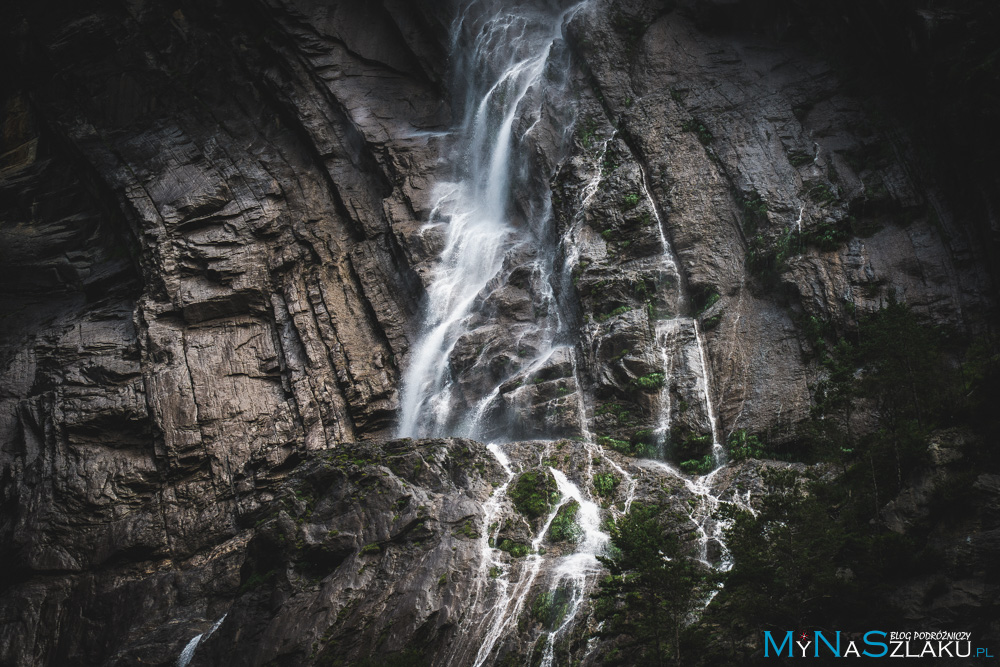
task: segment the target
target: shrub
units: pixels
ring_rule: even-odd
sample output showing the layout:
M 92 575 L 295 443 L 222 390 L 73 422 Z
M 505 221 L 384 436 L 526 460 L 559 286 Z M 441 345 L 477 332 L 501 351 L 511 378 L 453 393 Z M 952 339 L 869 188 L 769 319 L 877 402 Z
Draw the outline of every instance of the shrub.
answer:
M 764 445 L 756 435 L 749 434 L 745 429 L 739 429 L 730 434 L 726 444 L 727 452 L 729 460 L 733 462 L 742 461 L 748 459 L 758 459 L 764 457 Z
M 602 497 L 609 498 L 613 496 L 620 482 L 619 478 L 612 473 L 598 473 L 593 476 L 593 482 L 596 493 Z
M 647 375 L 640 377 L 633 381 L 634 385 L 641 390 L 649 392 L 656 391 L 662 388 L 665 383 L 665 377 L 663 373 L 652 373 Z
M 714 461 L 711 455 L 706 455 L 700 459 L 693 459 L 684 461 L 680 463 L 680 468 L 685 472 L 689 474 L 694 474 L 703 475 L 711 472 L 714 467 Z

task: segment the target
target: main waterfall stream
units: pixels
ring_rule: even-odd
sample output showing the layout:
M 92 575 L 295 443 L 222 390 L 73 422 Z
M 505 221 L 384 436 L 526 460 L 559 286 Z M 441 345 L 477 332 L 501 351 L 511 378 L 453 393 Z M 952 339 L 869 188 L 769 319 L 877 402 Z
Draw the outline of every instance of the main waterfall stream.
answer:
M 712 489 L 715 474 L 723 460 L 702 335 L 694 318 L 677 317 L 657 322 L 655 340 L 667 379 L 677 365 L 697 370 L 696 395 L 711 435 L 716 472 L 692 479 L 666 463 L 629 461 L 611 456 L 589 430 L 592 409 L 580 377 L 579 350 L 568 323 L 573 321 L 565 287 L 577 257 L 583 216 L 576 216 L 559 239 L 553 229 L 549 170 L 531 158 L 541 144 L 558 153 L 570 145 L 575 117 L 566 74 L 571 65 L 562 37 L 567 22 L 587 5 L 585 1 L 557 11 L 548 3 L 514 5 L 474 1 L 466 6 L 453 25 L 454 101 L 463 120 L 450 135 L 451 177 L 435 184 L 426 233 L 439 235 L 442 251 L 429 274 L 421 326 L 402 380 L 399 437 L 465 436 L 485 441 L 508 475 L 486 505 L 480 540 L 482 556 L 476 577 L 475 597 L 461 623 L 448 664 L 480 666 L 495 663 L 506 640 L 517 634 L 533 593 L 563 600 L 564 613 L 540 633 L 529 654 L 541 651 L 540 665 L 558 665 L 557 644 L 571 633 L 602 570 L 598 559 L 610 539 L 602 527 L 602 517 L 624 515 L 635 497 L 638 473 L 677 478 L 698 502 L 688 511 L 700 543 L 697 557 L 707 565 L 727 567 L 725 554 L 720 564 L 711 562 L 707 546 L 720 532 L 712 514 L 720 501 Z M 532 529 L 529 554 L 514 559 L 499 548 L 501 527 L 513 513 L 510 492 L 517 476 L 530 468 L 549 474 L 558 489 L 547 516 Z M 578 429 L 574 453 L 585 460 L 572 475 L 550 464 L 558 455 L 554 439 L 515 443 L 513 434 L 532 433 L 548 438 L 560 436 L 534 420 L 525 394 L 554 374 L 562 378 L 556 394 L 568 394 L 560 409 L 571 412 Z M 529 293 L 531 316 L 493 323 L 498 296 L 512 283 Z M 547 552 L 547 535 L 558 513 L 573 502 L 579 536 L 571 547 Z M 602 502 L 595 494 L 595 463 L 607 465 L 622 483 L 619 503 Z M 614 131 L 601 141 L 601 154 L 580 193 L 579 210 L 585 210 L 601 184 L 604 154 L 615 139 Z M 655 215 L 663 250 L 664 272 L 676 277 L 679 273 L 655 202 L 645 182 L 642 187 Z M 662 445 L 670 436 L 672 411 L 667 388 L 660 395 L 658 435 Z M 497 327 L 503 327 L 507 347 L 497 341 Z
M 525 157 L 515 149 L 526 145 L 531 126 L 518 137 L 514 132 L 515 122 L 530 119 L 532 124 L 539 122 L 543 77 L 554 43 L 560 39 L 563 22 L 575 8 L 553 15 L 525 8 L 518 12 L 501 10 L 485 19 L 473 15 L 482 3 L 472 2 L 455 25 L 457 49 L 462 47 L 461 34 L 479 29 L 468 54 L 456 53 L 455 60 L 463 65 L 457 77 L 464 87 L 464 120 L 451 139 L 457 157 L 453 180 L 435 185 L 435 203 L 428 227 L 444 226 L 444 246 L 428 289 L 420 336 L 403 379 L 399 436 L 446 435 L 456 422 L 455 380 L 447 362 L 459 338 L 468 332 L 474 312 L 483 305 L 482 293 L 491 281 L 497 279 L 512 250 L 524 244 L 541 244 L 549 212 L 546 192 L 539 211 L 515 211 L 513 188 L 528 188 Z M 551 261 L 541 260 L 534 267 L 542 273 L 537 282 L 548 289 Z M 520 229 L 512 225 L 512 218 L 526 214 L 529 218 Z M 549 351 L 559 323 L 544 322 L 552 330 L 548 336 Z M 474 425 L 469 435 L 476 436 Z

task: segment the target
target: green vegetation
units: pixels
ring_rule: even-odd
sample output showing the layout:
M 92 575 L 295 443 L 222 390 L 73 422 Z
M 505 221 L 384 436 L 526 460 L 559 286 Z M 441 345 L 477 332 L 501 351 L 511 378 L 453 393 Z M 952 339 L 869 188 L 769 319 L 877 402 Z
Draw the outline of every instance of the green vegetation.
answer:
M 618 316 L 632 310 L 631 306 L 621 305 L 606 313 L 598 315 L 596 318 L 598 322 L 605 322 L 610 319 Z
M 691 459 L 681 462 L 679 465 L 682 471 L 689 474 L 698 475 L 703 475 L 712 471 L 715 466 L 712 455 L 706 455 L 699 459 Z
M 865 231 L 857 228 L 853 217 L 840 222 L 823 222 L 809 227 L 801 233 L 796 229 L 790 227 L 772 239 L 760 231 L 748 240 L 746 260 L 748 268 L 758 277 L 765 280 L 773 280 L 784 271 L 790 258 L 802 252 L 808 247 L 816 247 L 825 251 L 836 250 L 854 234 L 860 235 Z
M 431 663 L 422 653 L 414 649 L 397 652 L 392 652 L 349 663 L 353 667 L 428 667 Z M 348 663 L 336 658 L 334 662 L 328 663 L 332 667 L 347 667 Z
M 595 409 L 595 416 L 613 415 L 619 424 L 626 425 L 632 421 L 632 417 L 628 408 L 617 403 L 604 403 Z
M 593 482 L 596 493 L 600 496 L 605 498 L 609 498 L 613 497 L 621 480 L 613 473 L 607 472 L 605 473 L 598 473 L 593 476 Z
M 516 510 L 533 522 L 548 515 L 554 505 L 558 502 L 560 497 L 555 480 L 548 471 L 530 471 L 521 474 L 513 485 L 508 494 Z
M 815 419 L 792 435 L 792 449 L 811 461 L 830 461 L 821 474 L 792 469 L 762 469 L 760 478 L 767 491 L 756 498 L 756 515 L 725 503 L 718 517 L 728 522 L 725 540 L 735 566 L 718 576 L 702 569 L 664 527 L 658 509 L 638 506 L 611 528 L 611 549 L 603 560 L 610 571 L 595 594 L 595 614 L 608 650 L 598 661 L 610 665 L 687 665 L 756 664 L 763 631 L 790 628 L 872 627 L 905 624 L 903 612 L 893 606 L 899 586 L 913 582 L 941 580 L 956 555 L 942 550 L 942 526 L 953 532 L 980 525 L 984 499 L 973 483 L 982 473 L 1000 471 L 1000 451 L 994 446 L 1000 436 L 994 402 L 1000 388 L 1000 349 L 994 338 L 960 341 L 923 321 L 905 305 L 891 300 L 882 310 L 859 318 L 856 328 L 837 336 L 832 326 L 819 320 L 804 320 L 803 327 L 827 378 L 816 389 Z M 887 528 L 882 514 L 884 506 L 929 466 L 929 443 L 933 440 L 945 448 L 961 441 L 961 455 L 937 471 L 947 471 L 947 482 L 937 484 L 927 517 L 914 517 L 903 535 Z M 765 436 L 740 429 L 728 436 L 725 447 L 732 461 L 777 455 Z M 675 446 L 692 453 L 707 446 L 705 435 L 671 433 Z M 724 585 L 702 615 L 694 619 L 690 612 L 718 582 Z M 680 465 L 690 472 L 706 472 L 712 458 L 690 456 Z M 863 432 L 856 431 L 858 413 L 875 423 Z M 925 593 L 928 600 L 948 589 L 944 582 Z
M 702 328 L 707 331 L 712 330 L 718 326 L 722 319 L 722 312 L 717 314 L 711 317 L 707 318 L 702 321 Z
M 589 150 L 595 146 L 595 135 L 598 125 L 596 119 L 589 115 L 578 122 L 576 129 L 576 137 L 582 147 Z
M 629 513 L 610 527 L 611 547 L 608 556 L 599 558 L 609 571 L 594 595 L 594 614 L 601 624 L 598 636 L 611 640 L 610 650 L 599 658 L 602 665 L 648 665 L 683 664 L 682 637 L 689 617 L 709 589 L 710 581 L 706 570 L 683 552 L 677 536 L 672 532 L 664 529 L 658 508 L 634 505 Z
M 630 443 L 627 441 L 606 436 L 599 436 L 598 441 L 600 445 L 622 452 L 627 452 L 630 448 Z
M 550 526 L 548 533 L 548 538 L 550 542 L 577 542 L 582 534 L 582 531 L 576 521 L 576 517 L 579 509 L 579 504 L 576 500 L 572 500 L 561 507 L 554 518 Z
M 802 184 L 806 186 L 805 195 L 816 203 L 821 206 L 829 205 L 837 200 L 837 196 L 831 189 L 828 184 L 822 181 L 807 181 Z
M 644 439 L 634 437 L 630 440 L 624 440 L 606 436 L 598 436 L 598 443 L 626 455 L 638 457 L 650 457 L 656 455 L 656 451 L 655 444 Z
M 480 535 L 471 519 L 467 519 L 459 526 L 452 531 L 453 535 L 467 538 L 468 539 L 476 539 L 480 537 Z
M 273 578 L 276 573 L 273 569 L 263 573 L 257 572 L 252 573 L 250 577 L 239 587 L 238 594 L 241 595 L 263 585 Z
M 570 592 L 561 587 L 553 591 L 544 591 L 537 596 L 531 605 L 531 618 L 542 624 L 543 628 L 551 631 L 558 627 L 565 618 L 569 610 L 571 598 Z
M 794 167 L 800 167 L 813 162 L 814 156 L 805 151 L 796 150 L 789 152 L 788 157 L 790 164 Z
M 655 296 L 655 286 L 650 278 L 648 282 L 646 278 L 640 278 L 632 283 L 632 290 L 634 295 L 639 299 L 644 300 Z
M 767 204 L 756 190 L 752 190 L 746 198 L 742 200 L 742 207 L 744 214 L 744 230 L 747 235 L 752 235 L 756 233 L 759 228 L 768 223 L 767 213 L 768 209 Z
M 663 373 L 653 373 L 637 378 L 632 383 L 639 389 L 646 392 L 655 392 L 662 388 L 665 384 L 665 377 Z
M 749 269 L 755 276 L 766 281 L 772 281 L 785 270 L 787 259 L 794 254 L 792 250 L 792 243 L 794 231 L 790 227 L 772 241 L 761 231 L 747 241 L 746 262 Z
M 823 222 L 803 232 L 800 238 L 800 244 L 808 246 L 814 246 L 826 251 L 835 250 L 850 238 L 852 231 L 850 227 L 832 222 Z
M 714 140 L 714 136 L 708 128 L 697 118 L 691 118 L 683 124 L 681 129 L 686 132 L 692 132 L 696 134 L 700 143 L 707 145 Z
M 711 450 L 711 435 L 707 433 L 703 434 L 687 431 L 675 426 L 671 431 L 670 435 L 671 455 L 676 460 L 700 459 L 702 455 Z
M 737 664 L 750 659 L 753 649 L 736 638 L 759 637 L 763 629 L 903 622 L 901 611 L 893 607 L 893 593 L 903 582 L 939 577 L 947 557 L 932 537 L 945 521 L 951 526 L 971 519 L 979 511 L 972 481 L 983 472 L 1000 470 L 1000 454 L 994 446 L 1000 429 L 989 407 L 1000 385 L 1000 355 L 995 342 L 984 339 L 957 346 L 944 332 L 926 323 L 905 305 L 891 300 L 884 309 L 859 319 L 857 329 L 837 338 L 826 322 L 808 321 L 807 335 L 827 378 L 816 390 L 815 418 L 796 434 L 795 450 L 806 460 L 836 462 L 839 476 L 809 477 L 791 470 L 772 470 L 762 473 L 768 493 L 761 497 L 757 517 L 728 505 L 721 511 L 731 523 L 725 539 L 734 563 L 717 598 L 689 634 L 711 647 L 702 664 Z M 961 457 L 948 465 L 948 481 L 935 490 L 929 517 L 916 517 L 903 535 L 887 529 L 881 509 L 930 465 L 928 443 L 935 438 L 949 444 L 957 427 L 966 432 Z M 768 449 L 760 437 L 738 430 L 726 442 L 732 459 L 762 456 Z M 855 417 L 860 410 L 875 420 L 874 428 L 858 434 Z M 725 628 L 729 641 L 706 641 L 716 628 Z
M 627 210 L 635 208 L 638 204 L 640 199 L 638 194 L 634 193 L 630 193 L 623 196 L 623 207 Z
M 698 296 L 696 304 L 695 317 L 699 316 L 718 302 L 721 297 L 717 291 L 711 290 L 705 290 Z
M 532 552 L 530 546 L 522 543 L 516 542 L 508 538 L 504 538 L 496 548 L 502 551 L 509 553 L 512 557 L 519 558 L 523 557 Z
M 366 555 L 380 552 L 382 547 L 377 543 L 371 543 L 364 546 L 360 551 L 360 555 Z
M 738 429 L 729 435 L 726 444 L 727 457 L 730 462 L 738 462 L 750 459 L 759 459 L 765 457 L 765 452 L 764 445 L 757 436 L 750 434 L 744 429 Z

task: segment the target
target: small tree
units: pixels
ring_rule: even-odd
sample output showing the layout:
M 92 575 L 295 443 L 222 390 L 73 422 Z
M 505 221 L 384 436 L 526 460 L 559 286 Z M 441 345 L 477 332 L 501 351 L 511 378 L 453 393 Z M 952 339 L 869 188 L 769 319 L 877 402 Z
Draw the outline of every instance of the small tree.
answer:
M 664 531 L 659 508 L 633 505 L 631 511 L 611 528 L 611 548 L 608 556 L 599 558 L 609 571 L 595 594 L 595 614 L 603 624 L 599 633 L 600 637 L 614 640 L 613 647 L 603 658 L 602 664 L 656 665 L 680 664 L 681 635 L 691 615 L 707 593 L 708 573 L 701 564 L 685 556 L 677 536 Z

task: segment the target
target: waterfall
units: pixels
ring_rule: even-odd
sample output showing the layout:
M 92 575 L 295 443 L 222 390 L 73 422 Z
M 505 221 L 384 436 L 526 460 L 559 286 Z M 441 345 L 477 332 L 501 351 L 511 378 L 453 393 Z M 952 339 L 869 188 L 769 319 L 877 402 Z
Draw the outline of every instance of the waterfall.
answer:
M 549 592 L 553 594 L 568 581 L 571 588 L 571 597 L 568 611 L 559 626 L 550 632 L 541 663 L 541 667 L 552 667 L 554 659 L 555 640 L 573 624 L 583 603 L 586 599 L 589 586 L 601 572 L 601 567 L 596 557 L 602 553 L 610 538 L 607 534 L 600 530 L 600 511 L 596 503 L 585 497 L 578 487 L 569 480 L 563 472 L 554 468 L 550 468 L 562 496 L 578 503 L 577 518 L 583 534 L 582 540 L 573 553 L 560 558 L 554 567 Z
M 524 183 L 523 157 L 513 150 L 530 133 L 541 114 L 540 109 L 525 109 L 529 98 L 537 97 L 554 43 L 561 38 L 563 23 L 579 5 L 559 13 L 501 10 L 484 20 L 467 15 L 479 3 L 473 3 L 454 25 L 454 47 L 461 52 L 463 32 L 475 31 L 470 58 L 458 52 L 455 59 L 464 65 L 465 111 L 463 123 L 453 132 L 450 143 L 457 157 L 452 180 L 434 185 L 434 204 L 428 225 L 445 227 L 444 247 L 430 277 L 419 336 L 403 376 L 398 436 L 405 437 L 453 435 L 456 422 L 467 415 L 454 413 L 460 406 L 448 360 L 460 338 L 470 331 L 470 322 L 485 289 L 499 278 L 506 259 L 515 248 L 536 244 L 551 212 L 546 196 L 524 229 L 514 227 L 513 185 Z M 489 402 L 481 404 L 465 430 L 470 435 L 478 435 Z M 538 262 L 535 268 L 542 273 L 536 283 L 550 290 L 551 282 L 546 262 Z M 515 132 L 515 123 L 529 117 L 535 120 L 519 137 Z M 541 337 L 552 343 L 554 331 Z M 552 291 L 542 297 L 554 302 Z
M 704 347 L 704 340 L 697 319 L 693 319 L 693 324 L 699 359 L 699 391 L 702 395 L 709 423 L 712 441 L 712 452 L 716 467 L 720 466 L 723 462 L 724 450 L 719 437 L 714 402 L 711 395 L 711 385 L 709 380 L 708 369 Z
M 221 625 L 228 614 L 225 614 L 217 620 L 206 633 L 195 635 L 187 644 L 179 656 L 176 662 L 176 667 L 187 667 L 193 659 L 195 652 L 202 641 L 208 639 Z
M 576 349 L 559 299 L 578 260 L 584 213 L 600 190 L 603 160 L 618 133 L 612 130 L 598 143 L 599 157 L 581 183 L 577 213 L 559 240 L 564 254 L 556 266 L 549 173 L 531 161 L 532 133 L 545 130 L 565 136 L 574 119 L 558 118 L 544 96 L 568 97 L 553 73 L 568 67 L 566 52 L 558 46 L 566 22 L 586 4 L 586 0 L 561 11 L 522 3 L 509 9 L 472 1 L 453 25 L 453 61 L 456 66 L 456 96 L 462 120 L 446 138 L 454 159 L 449 177 L 433 185 L 431 212 L 425 228 L 442 234 L 443 248 L 429 272 L 419 330 L 402 377 L 399 437 L 443 437 L 459 435 L 492 442 L 487 446 L 507 475 L 485 504 L 479 549 L 481 553 L 469 612 L 462 618 L 447 664 L 482 666 L 504 654 L 505 639 L 515 636 L 532 594 L 565 595 L 565 614 L 537 636 L 546 640 L 539 663 L 546 667 L 556 664 L 556 640 L 569 636 L 602 569 L 598 559 L 611 538 L 601 530 L 602 512 L 618 518 L 629 512 L 639 485 L 629 463 L 615 461 L 590 430 L 587 399 L 581 380 Z M 722 526 L 712 516 L 721 501 L 712 487 L 723 458 L 703 336 L 695 317 L 674 315 L 652 322 L 665 379 L 686 371 L 686 395 L 696 407 L 698 430 L 711 433 L 715 472 L 691 479 L 663 461 L 641 466 L 680 479 L 696 501 L 686 509 L 699 540 L 697 558 L 708 567 L 727 567 L 727 553 L 719 535 Z M 579 441 L 575 454 L 586 459 L 571 475 L 546 462 L 554 442 L 528 454 L 508 447 L 538 402 L 536 385 L 551 381 L 554 367 L 566 400 L 560 407 L 577 415 Z M 516 559 L 497 548 L 504 520 L 516 515 L 509 493 L 523 467 L 549 471 L 560 495 L 537 530 L 532 526 L 530 553 Z M 671 291 L 663 300 L 670 305 L 684 306 L 683 281 L 645 172 L 641 169 L 641 187 L 653 213 L 663 250 L 657 271 Z M 531 285 L 533 316 L 515 321 L 497 319 L 489 305 L 491 297 L 508 288 L 516 272 Z M 581 534 L 577 543 L 545 553 L 547 534 L 561 507 L 577 502 L 576 521 Z M 589 489 L 599 460 L 623 482 L 616 499 L 602 511 Z M 669 381 L 659 394 L 658 438 L 662 445 L 669 439 L 673 413 Z M 716 539 L 722 548 L 722 562 L 714 565 L 708 545 Z M 489 366 L 489 358 L 505 353 L 503 370 Z M 546 439 L 556 435 L 542 424 L 533 431 Z

